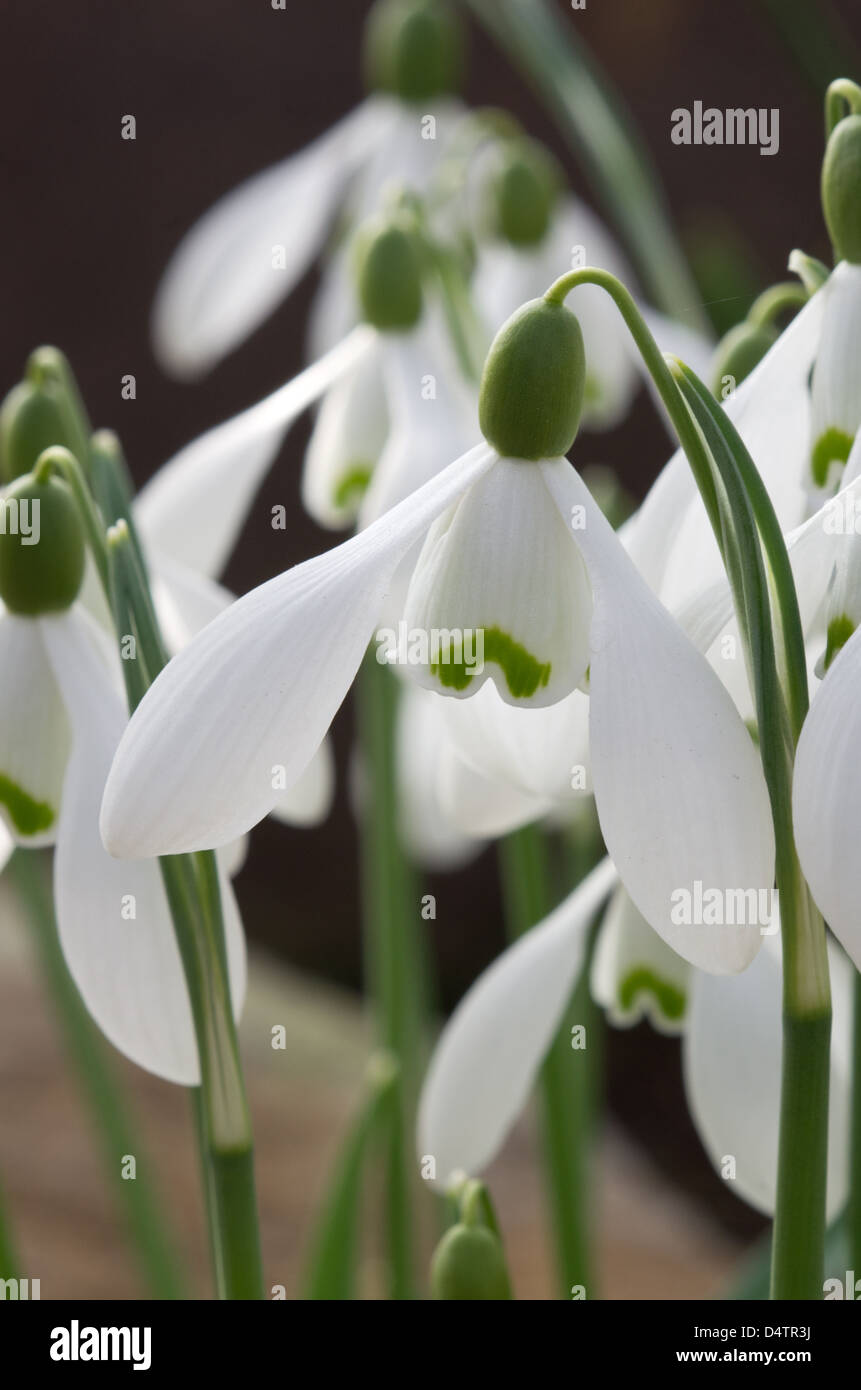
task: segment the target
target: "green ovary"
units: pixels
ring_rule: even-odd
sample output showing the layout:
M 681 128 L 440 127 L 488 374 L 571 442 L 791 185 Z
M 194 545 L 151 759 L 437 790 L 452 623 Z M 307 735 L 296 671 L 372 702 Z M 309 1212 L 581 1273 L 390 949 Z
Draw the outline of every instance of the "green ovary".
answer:
M 827 631 L 827 641 L 824 666 L 827 672 L 834 658 L 854 633 L 855 625 L 849 617 L 845 614 L 832 619 L 829 623 Z
M 336 507 L 345 508 L 361 500 L 369 484 L 372 473 L 371 464 L 356 463 L 347 470 L 340 478 L 334 491 L 333 500 Z
M 658 1004 L 662 1015 L 669 1020 L 677 1020 L 683 1017 L 686 1005 L 686 998 L 682 991 L 667 982 L 662 980 L 647 966 L 632 969 L 619 984 L 619 1001 L 626 1011 L 632 1009 L 638 996 L 644 993 L 651 994 Z
M 811 470 L 815 483 L 821 487 L 825 486 L 831 464 L 835 462 L 845 464 L 852 448 L 853 440 L 846 432 L 836 427 L 830 427 L 819 438 L 813 448 L 811 456 Z
M 515 698 L 524 699 L 533 695 L 539 687 L 547 687 L 551 672 L 551 662 L 541 663 L 509 635 L 497 627 L 484 629 L 483 659 L 485 664 L 492 662 L 499 666 L 503 672 L 509 691 Z M 430 665 L 431 674 L 438 678 L 442 686 L 457 690 L 466 690 L 475 673 L 474 668 L 463 660 L 451 662 L 447 660 L 448 648 L 441 653 L 441 661 Z
M 55 813 L 51 806 L 44 802 L 38 802 L 28 795 L 20 786 L 4 775 L 0 773 L 0 804 L 5 806 L 16 830 L 22 835 L 35 835 L 48 829 L 54 823 Z

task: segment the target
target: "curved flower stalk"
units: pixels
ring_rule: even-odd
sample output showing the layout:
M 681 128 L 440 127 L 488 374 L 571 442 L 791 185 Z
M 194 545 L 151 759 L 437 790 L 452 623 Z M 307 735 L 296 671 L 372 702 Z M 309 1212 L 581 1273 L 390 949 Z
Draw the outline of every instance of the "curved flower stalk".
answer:
M 105 852 L 98 831 L 98 814 L 106 775 L 127 719 L 117 656 L 106 634 L 74 597 L 85 563 L 68 490 L 54 473 L 71 462 L 64 450 L 43 454 L 35 473 L 18 480 L 0 504 L 6 511 L 26 497 L 40 501 L 42 539 L 50 567 L 44 593 L 38 588 L 43 560 L 31 560 L 17 536 L 4 530 L 0 566 L 0 588 L 6 606 L 0 616 L 0 649 L 3 653 L 0 722 L 5 767 L 20 769 L 20 782 L 6 791 L 5 806 L 20 844 L 55 841 L 54 892 L 60 940 L 66 962 L 91 1015 L 114 1046 L 139 1065 L 168 1080 L 191 1086 L 200 1082 L 197 1048 L 186 986 L 164 890 L 156 863 L 140 863 L 129 872 Z M 226 875 L 220 874 L 233 1003 L 238 1014 L 245 991 L 245 946 L 238 911 Z
M 374 91 L 354 110 L 307 148 L 247 180 L 218 202 L 185 236 L 166 270 L 153 310 L 153 339 L 158 358 L 174 375 L 191 378 L 208 370 L 263 322 L 295 285 L 321 250 L 336 215 L 358 220 L 376 207 L 382 187 L 389 182 L 424 189 L 463 111 L 453 93 L 459 79 L 461 40 L 456 17 L 444 0 L 379 0 L 369 19 L 366 34 L 368 76 Z M 334 273 L 339 293 L 343 284 L 342 268 L 337 262 Z
M 764 781 L 751 740 L 717 678 L 641 581 L 612 529 L 562 455 L 574 436 L 584 377 L 579 329 L 570 311 L 540 301 L 514 316 L 492 349 L 482 389 L 482 429 L 493 442 L 478 446 L 353 539 L 255 590 L 213 623 L 172 662 L 144 698 L 120 747 L 106 790 L 102 821 L 105 844 L 120 857 L 145 857 L 225 844 L 259 820 L 272 805 L 270 765 L 285 761 L 288 782 L 305 768 L 350 686 L 397 568 L 419 540 L 425 542 L 410 583 L 406 609 L 419 634 L 484 631 L 484 668 L 464 663 L 463 651 L 407 654 L 408 672 L 430 687 L 464 699 L 492 678 L 503 700 L 543 707 L 572 694 L 589 668 L 591 757 L 596 799 L 605 839 L 634 901 L 656 930 L 663 931 L 672 890 L 698 878 L 710 883 L 770 887 L 773 874 L 773 838 Z M 717 972 L 743 969 L 759 947 L 758 933 L 727 924 L 700 933 L 682 929 L 672 940 L 691 960 Z M 389 640 L 377 653 L 391 661 Z M 691 780 L 695 767 L 706 797 Z M 529 366 L 537 348 L 541 367 Z
M 739 976 L 715 976 L 689 967 L 662 942 L 635 910 L 623 888 L 617 887 L 600 929 L 591 970 L 591 992 L 614 1024 L 631 1025 L 646 1016 L 660 1031 L 682 1033 L 686 1088 L 694 1120 L 712 1163 L 739 1197 L 768 1215 L 775 1209 L 779 1118 L 781 977 L 779 935 L 770 936 L 753 964 Z M 428 1068 L 420 1104 L 416 1151 L 436 1158 L 436 1183 L 445 1190 L 453 1173 L 479 1174 L 496 1157 L 524 1106 L 584 963 L 588 929 L 595 912 L 619 882 L 614 865 L 606 858 L 549 917 L 508 949 L 471 986 L 443 1030 Z M 832 1045 L 829 1209 L 839 1212 L 848 1191 L 844 1140 L 847 1126 L 851 1008 L 847 961 L 836 946 L 831 953 L 835 995 L 835 1027 Z

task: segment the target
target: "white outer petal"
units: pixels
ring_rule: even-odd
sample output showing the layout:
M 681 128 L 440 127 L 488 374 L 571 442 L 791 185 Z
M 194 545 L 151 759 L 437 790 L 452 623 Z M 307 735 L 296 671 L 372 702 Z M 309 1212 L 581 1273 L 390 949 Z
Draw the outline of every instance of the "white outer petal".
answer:
M 198 1057 L 185 978 L 157 862 L 130 864 L 111 859 L 101 844 L 98 821 L 104 782 L 128 715 L 91 643 L 91 632 L 82 612 L 74 609 L 67 616 L 41 619 L 38 626 L 68 709 L 74 740 L 65 785 L 55 859 L 55 897 L 59 935 L 66 962 L 91 1015 L 111 1042 L 134 1062 L 164 1079 L 187 1085 L 199 1084 Z M 239 1014 L 245 989 L 244 941 L 235 901 L 226 879 L 222 877 L 223 906 L 234 1010 Z M 135 918 L 125 921 L 122 906 L 134 900 Z
M 358 536 L 262 585 L 231 606 L 169 663 L 141 702 L 120 745 L 106 789 L 102 819 L 104 842 L 119 858 L 138 858 L 220 846 L 248 830 L 270 811 L 279 797 L 272 784 L 274 767 L 285 769 L 278 779 L 287 788 L 300 777 L 318 748 L 355 675 L 396 567 L 436 515 L 495 462 L 496 455 L 484 444 L 450 466 L 442 475 Z
M 334 799 L 335 787 L 335 764 L 331 741 L 326 736 L 303 772 L 293 784 L 280 794 L 273 807 L 271 813 L 274 818 L 284 824 L 297 827 L 312 828 L 322 823 L 328 817 Z
M 574 533 L 589 568 L 595 603 L 590 642 L 590 738 L 595 799 L 605 843 L 637 908 L 668 945 L 692 964 L 714 973 L 732 973 L 748 966 L 762 943 L 758 925 L 675 925 L 669 918 L 676 890 L 693 893 L 697 880 L 707 889 L 771 890 L 774 880 L 774 838 L 767 791 L 757 751 L 730 698 L 709 665 L 646 586 L 610 526 L 573 469 L 560 460 L 540 465 L 564 517 L 578 504 L 585 509 L 585 526 Z
M 446 813 L 441 794 L 448 764 L 458 759 L 447 733 L 444 712 L 453 703 L 407 680 L 401 683 L 398 706 L 396 736 L 397 775 L 399 794 L 400 831 L 405 846 L 416 863 L 431 870 L 452 871 L 471 861 L 484 847 L 483 840 L 460 830 Z
M 207 370 L 261 324 L 301 277 L 319 250 L 335 210 L 344 196 L 346 183 L 390 127 L 396 110 L 386 99 L 370 98 L 304 149 L 245 181 L 218 201 L 188 232 L 170 261 L 158 291 L 153 314 L 153 340 L 157 357 L 171 373 L 192 378 Z M 273 264 L 273 248 L 284 247 L 284 265 Z
M 750 968 L 738 976 L 723 978 L 694 973 L 689 1024 L 683 1050 L 685 1087 L 692 1116 L 710 1160 L 720 1174 L 725 1157 L 735 1158 L 736 1174 L 728 1188 L 762 1213 L 772 1215 L 775 1207 L 781 1079 L 781 961 L 779 937 L 770 938 Z M 845 977 L 850 968 L 836 947 L 829 952 L 834 991 L 829 1119 L 828 1206 L 830 1216 L 838 1214 L 847 1196 L 849 1077 L 846 1034 L 852 1023 Z
M 156 550 L 212 578 L 226 565 L 259 485 L 278 452 L 289 425 L 342 375 L 354 368 L 377 339 L 373 330 L 362 324 L 328 354 L 260 402 L 210 430 L 183 448 L 152 477 L 135 500 L 135 520 L 146 548 Z
M 859 908 L 861 889 L 861 856 L 858 852 L 857 834 L 861 809 L 861 702 L 858 697 L 861 680 L 861 629 L 857 630 L 835 659 L 814 698 L 800 737 L 796 755 L 793 788 L 793 814 L 796 844 L 801 865 L 819 909 L 857 968 L 861 969 L 861 920 Z
M 444 1189 L 454 1172 L 478 1173 L 495 1157 L 524 1105 L 582 967 L 588 928 L 595 913 L 618 880 L 612 861 L 604 859 L 555 911 L 511 946 L 478 978 L 451 1016 L 435 1048 L 424 1083 L 418 1117 L 418 1153 L 436 1159 L 436 1185 Z

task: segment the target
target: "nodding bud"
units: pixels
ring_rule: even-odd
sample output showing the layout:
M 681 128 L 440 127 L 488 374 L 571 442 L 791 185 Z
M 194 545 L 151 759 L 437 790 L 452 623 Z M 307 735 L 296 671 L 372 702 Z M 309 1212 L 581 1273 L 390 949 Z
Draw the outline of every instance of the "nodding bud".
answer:
M 839 258 L 855 264 L 861 264 L 861 115 L 851 115 L 838 122 L 829 138 L 823 163 L 821 186 L 823 210 L 830 237 Z
M 460 1223 L 450 1228 L 439 1243 L 432 1259 L 430 1279 L 432 1297 L 437 1300 L 462 1301 L 498 1301 L 511 1299 L 511 1292 L 502 1245 L 496 1234 L 486 1227 Z
M 744 320 L 726 333 L 717 347 L 712 370 L 712 390 L 719 395 L 725 379 L 731 376 L 734 387 L 740 385 L 759 363 L 777 340 L 777 331 L 769 326 L 759 326 Z
M 83 581 L 85 562 L 85 544 L 82 526 L 70 488 L 53 469 L 70 456 L 65 449 L 50 448 L 39 457 L 34 471 L 16 480 L 0 500 L 0 598 L 11 612 L 32 617 L 68 609 L 76 599 Z
M 421 317 L 423 305 L 422 279 L 423 259 L 421 242 L 413 220 L 405 213 L 374 220 L 359 231 L 356 250 L 356 265 L 359 300 L 365 320 L 381 331 L 402 332 L 413 328 Z
M 513 245 L 522 247 L 540 244 L 548 230 L 560 184 L 556 163 L 538 142 L 524 138 L 507 142 L 493 182 L 493 213 L 495 230 L 499 236 Z
M 367 20 L 364 39 L 365 65 L 368 84 L 372 89 L 389 92 L 408 102 L 423 102 L 440 94 L 457 90 L 462 74 L 464 45 L 462 25 L 450 5 L 442 0 L 376 0 Z
M 504 324 L 491 345 L 483 371 L 479 403 L 480 426 L 485 439 L 503 456 L 529 461 L 564 456 L 573 444 L 580 423 L 586 374 L 585 351 L 579 321 L 564 305 L 538 298 L 523 305 Z
M 26 379 L 10 390 L 0 407 L 0 481 L 9 482 L 33 470 L 37 460 L 44 451 L 54 445 L 69 446 L 72 442 L 68 435 L 60 394 L 55 384 L 49 380 L 37 381 Z

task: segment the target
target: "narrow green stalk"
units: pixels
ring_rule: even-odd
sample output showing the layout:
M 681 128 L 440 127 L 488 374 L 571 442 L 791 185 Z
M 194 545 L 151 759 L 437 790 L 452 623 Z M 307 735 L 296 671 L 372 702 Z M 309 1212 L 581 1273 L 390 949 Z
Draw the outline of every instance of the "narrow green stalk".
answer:
M 419 936 L 420 904 L 400 843 L 395 751 L 396 679 L 369 651 L 360 673 L 358 687 L 358 720 L 367 778 L 367 800 L 362 825 L 362 890 L 367 974 L 376 1010 L 380 1046 L 392 1053 L 400 1068 L 392 1097 L 394 1119 L 389 1138 L 387 1189 L 390 1293 L 395 1300 L 414 1297 L 414 1238 L 411 1197 L 415 1186 L 412 1136 L 421 1062 L 422 1026 L 426 1003 Z
M 76 1070 L 93 1119 L 95 1131 L 145 1278 L 155 1298 L 175 1300 L 184 1296 L 177 1258 L 162 1218 L 162 1204 L 147 1175 L 152 1170 L 130 1118 L 101 1039 L 86 1010 L 67 969 L 58 940 L 48 885 L 37 851 L 17 851 L 7 869 L 26 908 L 45 980 L 62 1031 L 65 1050 Z M 123 1158 L 132 1154 L 137 1160 L 135 1179 L 124 1180 L 121 1174 Z
M 853 1012 L 853 1039 L 850 1150 L 850 1193 L 847 1217 L 849 1252 L 848 1268 L 854 1269 L 856 1279 L 861 1278 L 861 974 L 857 970 L 854 975 Z
M 829 83 L 825 99 L 825 118 L 826 140 L 829 138 L 835 127 L 847 114 L 861 114 L 861 88 L 849 79 L 842 78 Z
M 592 1098 L 591 1056 L 587 1029 L 587 1048 L 574 1052 L 571 1046 L 571 1027 L 585 1022 L 584 1007 L 588 1007 L 588 984 L 582 977 L 542 1067 L 540 1079 L 543 1152 L 550 1211 L 552 1237 L 554 1241 L 561 1297 L 571 1299 L 572 1286 L 583 1286 L 589 1298 L 595 1297 L 591 1249 L 591 1199 L 589 1178 Z M 513 832 L 498 842 L 499 867 L 508 935 L 513 941 L 550 913 L 553 904 L 547 846 L 540 829 L 534 824 Z
M 546 0 L 466 0 L 472 10 L 527 77 L 559 125 L 624 240 L 655 306 L 705 332 L 709 331 L 700 296 L 673 231 L 651 155 L 643 143 L 618 91 L 612 86 L 578 34 L 576 15 L 566 25 Z
M 770 286 L 759 295 L 751 306 L 746 317 L 748 322 L 759 327 L 771 326 L 787 310 L 797 310 L 807 302 L 809 294 L 805 285 L 796 281 L 785 281 Z

